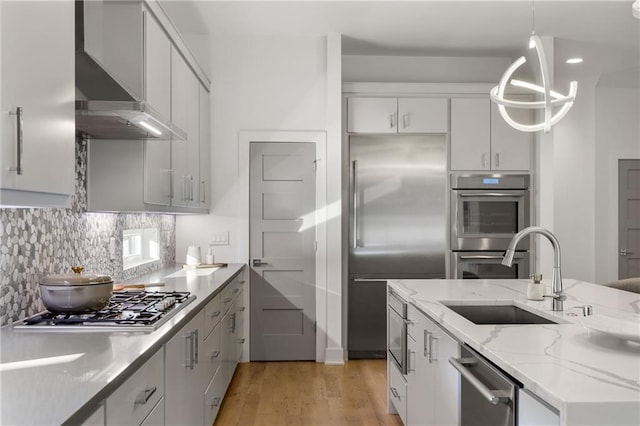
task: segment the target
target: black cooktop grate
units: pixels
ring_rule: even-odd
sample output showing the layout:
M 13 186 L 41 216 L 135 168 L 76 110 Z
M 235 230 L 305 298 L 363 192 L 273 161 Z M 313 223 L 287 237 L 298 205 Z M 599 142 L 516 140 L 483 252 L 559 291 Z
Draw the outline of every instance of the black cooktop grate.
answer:
M 57 313 L 46 311 L 25 319 L 15 324 L 15 328 L 43 328 L 62 329 L 67 328 L 82 329 L 86 328 L 99 329 L 107 329 L 111 328 L 120 329 L 128 326 L 135 330 L 139 329 L 144 331 L 155 329 L 162 322 L 177 312 L 180 308 L 185 306 L 196 297 L 187 292 L 163 292 L 127 291 L 125 292 L 114 292 L 107 307 L 101 310 L 87 313 Z

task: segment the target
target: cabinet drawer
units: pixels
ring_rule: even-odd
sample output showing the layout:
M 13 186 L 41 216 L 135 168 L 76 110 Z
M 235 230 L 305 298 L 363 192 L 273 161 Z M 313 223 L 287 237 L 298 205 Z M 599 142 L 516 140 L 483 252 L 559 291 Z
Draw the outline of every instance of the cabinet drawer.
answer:
M 204 337 L 208 336 L 219 323 L 223 315 L 221 303 L 222 297 L 222 292 L 212 299 L 204 308 L 205 316 L 205 322 Z
M 407 308 L 407 334 L 413 338 L 417 342 L 422 341 L 423 337 L 424 331 L 427 327 L 427 319 L 423 313 L 410 303 Z
M 389 399 L 396 409 L 405 426 L 407 423 L 407 385 L 405 380 L 400 372 L 393 363 L 389 367 L 390 372 L 388 381 L 389 385 Z
M 224 313 L 230 307 L 240 291 L 240 287 L 241 275 L 238 275 L 229 282 L 220 294 L 221 298 L 221 308 Z
M 222 357 L 221 338 L 221 331 L 222 327 L 220 324 L 215 327 L 213 331 L 205 340 L 203 344 L 203 350 L 200 355 L 200 361 L 203 365 L 203 373 L 207 378 L 208 380 L 215 375 L 220 365 Z
M 120 425 L 139 425 L 157 404 L 164 394 L 164 363 L 163 350 L 160 350 L 150 359 L 124 383 L 108 398 L 106 403 L 107 415 L 107 424 Z
M 209 425 L 213 424 L 222 403 L 225 391 L 225 384 L 219 369 L 218 373 L 213 377 L 206 390 L 204 396 L 205 421 L 204 424 Z

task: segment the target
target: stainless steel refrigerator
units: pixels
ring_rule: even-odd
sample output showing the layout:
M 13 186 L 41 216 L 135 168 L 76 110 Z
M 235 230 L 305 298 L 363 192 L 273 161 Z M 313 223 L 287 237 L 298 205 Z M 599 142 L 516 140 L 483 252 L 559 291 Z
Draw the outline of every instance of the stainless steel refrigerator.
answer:
M 348 353 L 350 359 L 365 358 L 381 358 L 386 356 L 386 278 L 445 278 L 447 165 L 446 135 L 351 135 L 349 139 L 350 165 L 349 250 L 348 323 Z

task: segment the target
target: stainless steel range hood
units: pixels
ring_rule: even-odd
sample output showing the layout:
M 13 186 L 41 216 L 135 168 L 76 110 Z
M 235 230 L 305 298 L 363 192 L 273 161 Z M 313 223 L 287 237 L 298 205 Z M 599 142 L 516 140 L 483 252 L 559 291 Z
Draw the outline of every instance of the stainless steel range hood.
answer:
M 76 129 L 93 139 L 107 139 L 186 140 L 187 134 L 148 104 L 143 95 L 143 75 L 144 63 L 142 1 L 124 1 L 76 0 L 76 114 Z

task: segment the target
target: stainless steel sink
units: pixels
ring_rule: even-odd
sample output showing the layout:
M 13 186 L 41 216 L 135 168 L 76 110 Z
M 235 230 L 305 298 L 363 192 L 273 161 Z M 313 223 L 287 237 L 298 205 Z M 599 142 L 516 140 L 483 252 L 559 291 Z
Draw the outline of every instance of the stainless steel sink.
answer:
M 475 324 L 489 325 L 504 324 L 558 324 L 558 322 L 550 320 L 546 318 L 520 308 L 514 305 L 466 305 L 445 304 L 445 306 L 467 319 Z

